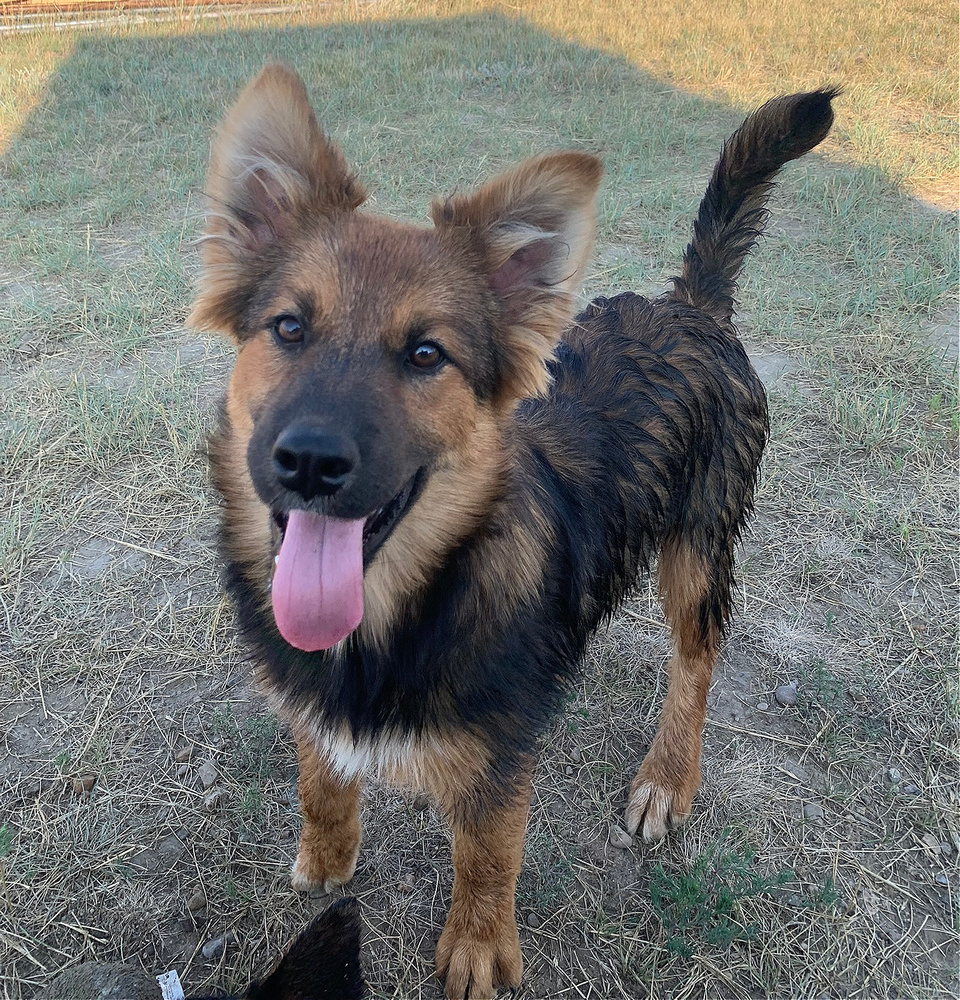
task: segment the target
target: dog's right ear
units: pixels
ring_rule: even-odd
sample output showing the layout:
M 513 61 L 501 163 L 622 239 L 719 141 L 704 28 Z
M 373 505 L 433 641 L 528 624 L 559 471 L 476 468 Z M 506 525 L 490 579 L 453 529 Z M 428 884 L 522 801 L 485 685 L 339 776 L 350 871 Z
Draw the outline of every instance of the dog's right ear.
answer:
M 221 124 L 211 154 L 206 191 L 209 201 L 201 250 L 203 266 L 200 291 L 187 323 L 203 329 L 232 329 L 235 318 L 229 300 L 236 302 L 237 281 L 256 261 L 291 237 L 305 224 L 330 213 L 353 210 L 365 200 L 366 191 L 349 170 L 341 150 L 326 138 L 318 125 L 301 78 L 285 65 L 270 64 L 248 85 Z

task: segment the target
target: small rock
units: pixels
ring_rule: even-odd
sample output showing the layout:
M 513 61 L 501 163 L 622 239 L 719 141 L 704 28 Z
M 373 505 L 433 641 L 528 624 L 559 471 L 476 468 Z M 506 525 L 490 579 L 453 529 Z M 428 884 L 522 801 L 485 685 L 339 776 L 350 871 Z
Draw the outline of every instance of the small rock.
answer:
M 569 754 L 569 759 L 573 764 L 579 763 L 582 759 L 582 753 L 578 748 L 574 747 Z
M 940 843 L 939 838 L 932 833 L 929 832 L 922 835 L 920 839 L 922 844 L 927 848 L 935 852 L 939 853 L 940 849 Z
M 795 682 L 791 682 L 777 687 L 774 693 L 774 697 L 777 703 L 784 707 L 791 707 L 797 704 L 798 696 L 798 691 Z
M 218 808 L 227 795 L 226 791 L 220 787 L 212 790 L 204 797 L 204 808 L 208 811 L 213 811 Z
M 902 778 L 902 773 L 898 768 L 892 767 L 887 769 L 886 776 L 888 781 L 893 785 L 899 784 Z
M 194 748 L 193 744 L 189 744 L 178 749 L 174 757 L 175 763 L 182 764 L 189 762 L 191 759 L 193 754 Z
M 949 886 L 949 881 L 946 875 L 942 873 L 938 873 L 935 877 L 935 881 L 938 885 L 945 886 Z
M 157 852 L 149 849 L 145 849 L 140 851 L 129 859 L 129 864 L 134 868 L 146 872 L 152 872 L 157 870 L 159 866 L 160 858 Z
M 197 890 L 186 900 L 185 905 L 186 909 L 191 913 L 195 913 L 205 908 L 207 904 L 206 896 L 202 890 Z
M 782 765 L 782 769 L 798 781 L 805 782 L 808 778 L 808 774 L 805 768 L 797 761 L 787 758 Z
M 212 759 L 207 758 L 198 768 L 198 775 L 204 787 L 208 789 L 217 781 L 219 774 L 218 770 Z
M 940 844 L 940 850 L 944 856 L 949 856 L 952 852 L 952 845 L 946 841 L 942 841 Z
M 813 822 L 822 821 L 824 816 L 824 810 L 819 804 L 811 802 L 804 805 L 802 810 L 804 819 Z
M 536 929 L 540 926 L 541 922 L 539 918 L 536 913 L 530 912 L 527 916 L 526 921 L 527 925 L 532 928 Z
M 903 793 L 908 795 L 915 796 L 921 794 L 921 789 L 916 785 L 912 783 L 906 783 L 902 789 Z
M 226 936 L 224 935 L 211 939 L 203 945 L 201 950 L 204 958 L 209 960 L 217 956 L 222 953 L 226 945 Z
M 429 797 L 423 794 L 417 794 L 413 799 L 411 803 L 411 811 L 418 813 L 422 813 L 427 812 L 430 808 L 430 801 Z
M 565 771 L 565 775 L 569 777 L 574 775 L 575 772 L 573 766 L 567 765 L 564 770 Z
M 180 765 L 177 769 L 176 773 L 178 778 L 182 779 L 188 775 L 190 769 L 188 764 L 185 763 Z
M 609 842 L 612 847 L 619 849 L 626 849 L 632 846 L 633 842 L 633 837 L 617 824 L 611 824 L 609 831 Z
M 184 852 L 185 848 L 185 842 L 188 836 L 187 832 L 184 830 L 177 834 L 173 834 L 167 837 L 157 845 L 157 851 L 167 862 L 172 862 L 179 858 Z
M 769 709 L 769 703 L 766 701 L 761 701 L 757 703 L 757 709 L 761 711 L 765 711 Z
M 90 792 L 94 786 L 97 780 L 97 775 L 86 774 L 75 777 L 72 782 L 73 793 L 80 795 Z

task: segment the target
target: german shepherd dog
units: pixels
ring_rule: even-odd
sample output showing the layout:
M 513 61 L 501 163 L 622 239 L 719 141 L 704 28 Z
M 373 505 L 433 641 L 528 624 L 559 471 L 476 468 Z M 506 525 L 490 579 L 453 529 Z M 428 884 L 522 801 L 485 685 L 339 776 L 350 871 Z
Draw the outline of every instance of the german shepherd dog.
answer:
M 722 149 L 673 290 L 652 301 L 630 293 L 595 301 L 571 323 L 575 293 L 591 249 L 601 162 L 582 151 L 533 157 L 476 190 L 432 203 L 432 229 L 402 224 L 360 210 L 366 191 L 318 125 L 298 75 L 272 64 L 248 86 L 221 125 L 212 151 L 200 286 L 190 322 L 230 334 L 239 350 L 211 451 L 214 483 L 223 498 L 221 545 L 227 582 L 268 698 L 296 735 L 303 826 L 292 878 L 296 888 L 333 887 L 351 879 L 358 856 L 360 779 L 365 771 L 430 793 L 453 827 L 452 905 L 435 956 L 449 998 L 492 997 L 496 983 L 517 987 L 523 969 L 514 910 L 537 740 L 560 706 L 590 637 L 659 554 L 659 591 L 674 643 L 662 721 L 628 793 L 625 826 L 652 843 L 687 815 L 697 786 L 706 694 L 731 602 L 734 546 L 747 517 L 768 428 L 765 394 L 732 324 L 736 276 L 762 229 L 771 180 L 781 166 L 819 144 L 832 125 L 832 89 L 773 99 L 750 117 Z

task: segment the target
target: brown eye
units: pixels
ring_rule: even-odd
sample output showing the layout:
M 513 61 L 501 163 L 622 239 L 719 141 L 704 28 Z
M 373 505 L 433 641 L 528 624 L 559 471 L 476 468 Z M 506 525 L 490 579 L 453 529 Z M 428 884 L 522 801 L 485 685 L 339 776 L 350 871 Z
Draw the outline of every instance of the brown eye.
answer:
M 302 325 L 299 320 L 292 316 L 288 315 L 284 315 L 275 319 L 273 323 L 273 333 L 280 340 L 286 343 L 297 343 L 302 342 L 304 335 L 304 330 Z
M 410 351 L 409 360 L 414 366 L 422 370 L 427 370 L 437 368 L 445 358 L 445 356 L 439 346 L 432 342 L 427 341 L 419 344 Z

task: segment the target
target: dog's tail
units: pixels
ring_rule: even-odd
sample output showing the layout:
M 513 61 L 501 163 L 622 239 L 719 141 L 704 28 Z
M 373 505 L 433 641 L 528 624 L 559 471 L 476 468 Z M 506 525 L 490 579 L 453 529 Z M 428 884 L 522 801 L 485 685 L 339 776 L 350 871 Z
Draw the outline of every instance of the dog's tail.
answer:
M 672 297 L 702 310 L 724 324 L 732 319 L 737 278 L 747 254 L 753 249 L 767 219 L 766 203 L 775 175 L 784 164 L 808 152 L 826 137 L 834 118 L 831 101 L 840 91 L 832 88 L 774 98 L 750 115 L 725 144 L 699 208 L 692 241 L 686 249 L 682 276 L 673 279 Z

